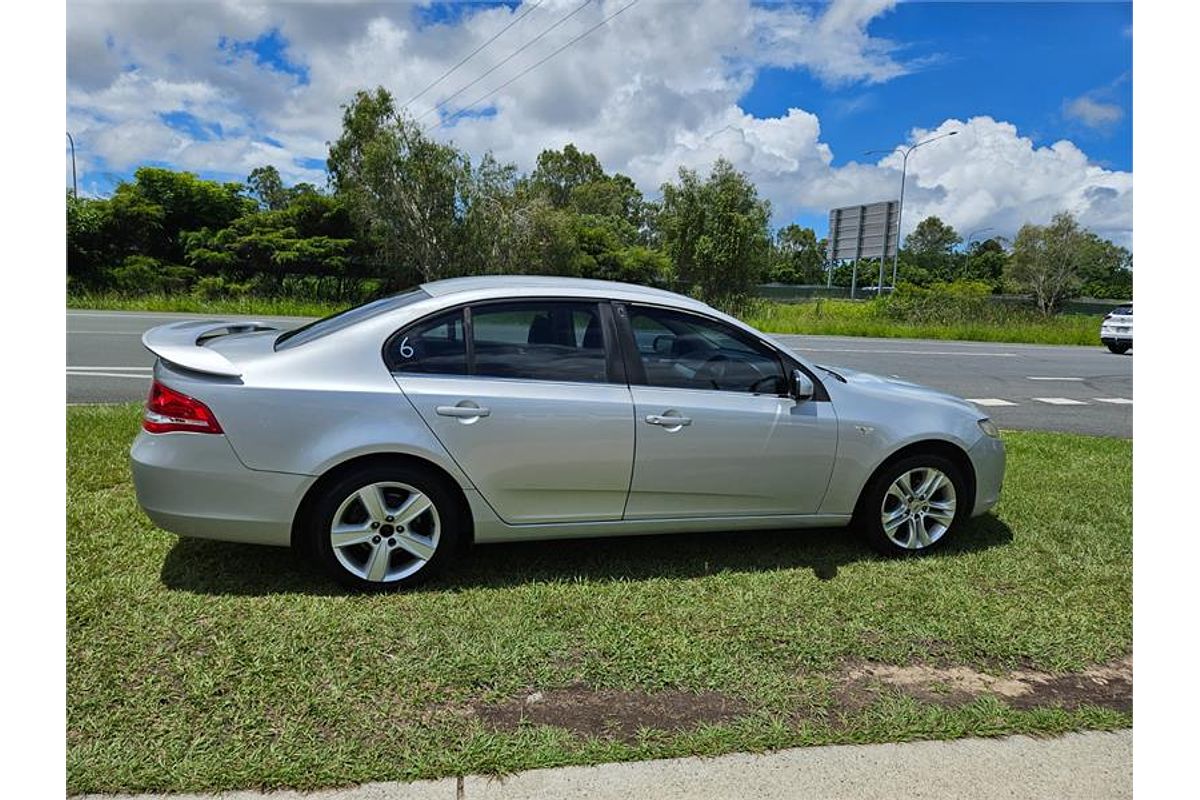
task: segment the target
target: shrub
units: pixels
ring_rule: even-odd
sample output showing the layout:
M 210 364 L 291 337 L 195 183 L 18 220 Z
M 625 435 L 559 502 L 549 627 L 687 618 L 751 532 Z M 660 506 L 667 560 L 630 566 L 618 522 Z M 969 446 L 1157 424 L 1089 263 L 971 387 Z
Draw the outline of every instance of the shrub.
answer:
M 151 293 L 169 293 L 185 291 L 195 276 L 195 271 L 188 267 L 160 263 L 157 259 L 146 256 L 137 255 L 126 257 L 120 266 L 109 271 L 109 281 L 119 293 L 133 295 Z
M 192 294 L 200 299 L 213 300 L 226 296 L 229 288 L 222 277 L 218 276 L 205 276 L 200 278 L 192 288 Z

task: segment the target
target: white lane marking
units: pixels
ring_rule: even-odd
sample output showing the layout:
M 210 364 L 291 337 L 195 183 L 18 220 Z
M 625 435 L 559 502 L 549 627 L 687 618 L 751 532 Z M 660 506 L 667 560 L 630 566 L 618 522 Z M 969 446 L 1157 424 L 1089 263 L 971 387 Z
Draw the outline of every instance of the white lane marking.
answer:
M 1093 398 L 1097 402 L 1120 405 L 1133 404 L 1133 400 L 1126 398 Z
M 152 371 L 154 366 L 121 366 L 111 365 L 83 366 L 69 365 L 65 368 L 69 371 L 74 370 L 81 370 L 85 371 L 92 370 L 125 371 Z
M 1079 377 L 1070 377 L 1048 376 L 1027 376 L 1026 379 L 1036 381 L 1067 381 L 1080 382 L 1086 379 Z
M 119 373 L 113 372 L 85 371 L 67 371 L 66 377 L 99 377 L 122 378 L 133 378 L 144 381 L 152 377 L 151 373 Z
M 1068 398 L 1056 397 L 1034 397 L 1033 400 L 1044 403 L 1054 405 L 1087 405 L 1087 403 L 1083 401 Z
M 876 349 L 844 348 L 826 348 L 795 345 L 795 349 L 809 352 L 846 353 L 879 354 L 933 355 L 951 356 L 956 355 L 1002 357 L 1019 357 L 1014 353 L 983 353 L 967 351 L 942 351 L 920 350 Z
M 141 336 L 144 331 L 110 331 L 88 330 L 68 330 L 66 335 L 116 335 Z
M 1014 406 L 1018 404 L 1004 399 L 994 398 L 979 398 L 975 399 L 968 399 L 968 402 L 981 406 Z

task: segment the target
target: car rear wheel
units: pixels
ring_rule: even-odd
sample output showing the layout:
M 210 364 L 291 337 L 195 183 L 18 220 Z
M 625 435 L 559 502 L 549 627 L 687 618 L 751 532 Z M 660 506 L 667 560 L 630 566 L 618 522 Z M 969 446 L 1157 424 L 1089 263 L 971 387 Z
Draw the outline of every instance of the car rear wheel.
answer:
M 969 500 L 961 470 L 951 461 L 943 457 L 931 454 L 907 457 L 890 464 L 877 474 L 865 491 L 857 511 L 857 525 L 869 544 L 880 553 L 890 556 L 906 556 L 929 551 L 942 543 L 968 515 Z
M 463 522 L 462 512 L 452 493 L 439 481 L 412 467 L 377 465 L 356 470 L 339 479 L 321 496 L 309 521 L 306 539 L 310 550 L 327 573 L 341 584 L 361 590 L 390 590 L 418 585 L 440 571 L 454 555 Z
M 1115 354 L 1125 354 L 1131 347 L 1131 345 L 1124 343 L 1111 343 L 1106 345 L 1110 351 Z

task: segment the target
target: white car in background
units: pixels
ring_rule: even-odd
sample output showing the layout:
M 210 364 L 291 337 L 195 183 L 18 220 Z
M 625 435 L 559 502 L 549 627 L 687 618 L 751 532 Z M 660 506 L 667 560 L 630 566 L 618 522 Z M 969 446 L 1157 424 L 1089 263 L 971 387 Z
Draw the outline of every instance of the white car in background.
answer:
M 1123 354 L 1132 348 L 1132 303 L 1114 308 L 1102 321 L 1100 336 L 1101 341 L 1112 353 Z

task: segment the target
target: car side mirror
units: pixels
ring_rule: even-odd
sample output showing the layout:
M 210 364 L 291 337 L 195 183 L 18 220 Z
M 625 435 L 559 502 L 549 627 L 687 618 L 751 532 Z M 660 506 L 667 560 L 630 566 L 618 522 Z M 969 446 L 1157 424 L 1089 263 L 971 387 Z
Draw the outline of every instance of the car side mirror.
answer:
M 813 397 L 815 390 L 812 379 L 802 370 L 797 369 L 792 372 L 792 394 L 796 401 L 801 402 L 809 400 Z

